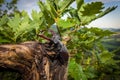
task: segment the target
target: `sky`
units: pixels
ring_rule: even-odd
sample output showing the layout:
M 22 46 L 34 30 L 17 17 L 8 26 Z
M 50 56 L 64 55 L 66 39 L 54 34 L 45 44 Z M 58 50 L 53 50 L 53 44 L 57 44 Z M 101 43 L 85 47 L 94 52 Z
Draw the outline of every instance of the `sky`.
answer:
M 93 27 L 108 28 L 120 28 L 120 0 L 84 0 L 85 2 L 89 2 L 100 1 L 104 3 L 105 5 L 104 4 L 105 8 L 106 8 L 114 6 L 118 6 L 115 10 L 109 13 L 101 18 L 98 19 L 92 22 L 87 26 L 89 27 Z M 26 10 L 28 13 L 30 15 L 32 11 L 32 9 L 39 11 L 40 11 L 39 6 L 38 8 L 37 2 L 40 0 L 19 0 L 18 5 L 17 5 L 19 10 L 22 11 L 22 10 Z M 73 4 L 71 5 L 74 7 L 77 5 Z

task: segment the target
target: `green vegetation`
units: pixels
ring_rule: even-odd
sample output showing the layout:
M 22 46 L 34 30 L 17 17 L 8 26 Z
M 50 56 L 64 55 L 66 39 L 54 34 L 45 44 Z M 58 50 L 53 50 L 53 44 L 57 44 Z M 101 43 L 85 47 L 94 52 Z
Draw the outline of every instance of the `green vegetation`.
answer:
M 120 30 L 118 29 L 111 29 L 112 32 L 115 32 L 115 34 L 109 37 L 103 39 L 102 42 L 105 47 L 106 48 L 110 51 L 113 51 L 120 48 Z
M 47 30 L 52 27 L 50 26 L 56 25 L 60 32 L 61 36 L 63 39 L 62 41 L 65 43 L 69 51 L 70 55 L 70 59 L 68 69 L 68 80 L 111 80 L 111 79 L 115 80 L 119 80 L 120 71 L 118 63 L 119 63 L 119 58 L 118 60 L 114 59 L 115 55 L 117 51 L 111 52 L 106 49 L 101 42 L 102 42 L 103 38 L 106 37 L 110 36 L 115 33 L 108 30 L 104 30 L 97 28 L 94 27 L 90 28 L 84 27 L 94 20 L 98 19 L 99 18 L 116 9 L 116 7 L 110 7 L 106 9 L 104 9 L 104 4 L 101 2 L 97 2 L 85 3 L 84 0 L 46 0 L 45 4 L 41 1 L 38 3 L 41 10 L 41 12 L 38 12 L 33 10 L 32 13 L 32 20 L 25 11 L 21 12 L 22 13 L 14 12 L 14 15 L 11 17 L 7 16 L 7 14 L 3 16 L 0 20 L 0 44 L 11 43 L 9 44 L 14 43 L 13 44 L 22 42 L 30 40 L 36 40 L 42 42 L 43 40 L 37 36 L 38 35 L 40 30 Z M 70 6 L 73 2 L 76 2 L 77 7 L 75 8 L 74 8 Z M 61 18 L 65 15 L 69 16 L 65 19 Z M 71 39 L 68 41 L 65 40 L 64 37 Z M 45 32 L 45 35 L 49 36 L 49 34 Z

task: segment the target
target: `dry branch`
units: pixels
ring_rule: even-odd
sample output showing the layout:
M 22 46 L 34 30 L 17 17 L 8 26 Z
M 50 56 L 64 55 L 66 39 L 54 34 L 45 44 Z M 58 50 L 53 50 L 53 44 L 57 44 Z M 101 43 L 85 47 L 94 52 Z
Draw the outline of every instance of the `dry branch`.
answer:
M 43 44 L 38 42 L 32 41 L 28 41 L 30 42 L 26 42 L 19 44 L 14 44 L 4 45 L 0 45 L 0 67 L 14 69 L 12 70 L 16 70 L 21 73 L 23 80 L 67 80 L 67 74 L 66 76 L 67 69 L 68 59 L 67 60 L 66 58 L 63 64 L 61 64 L 59 56 L 57 56 L 58 53 L 53 50 L 48 50 L 49 47 L 47 46 L 50 44 Z M 68 54 L 66 55 L 64 55 L 68 58 Z

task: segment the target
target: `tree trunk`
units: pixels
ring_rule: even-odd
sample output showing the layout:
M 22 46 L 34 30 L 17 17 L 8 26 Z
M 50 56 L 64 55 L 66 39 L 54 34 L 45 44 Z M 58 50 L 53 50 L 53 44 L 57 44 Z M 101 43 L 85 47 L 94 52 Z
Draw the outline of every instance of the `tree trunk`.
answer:
M 53 50 L 48 50 L 46 46 L 47 45 L 49 44 L 43 44 L 38 42 L 32 41 L 28 41 L 30 42 L 26 42 L 19 44 L 15 44 L 11 45 L 13 44 L 5 45 L 0 45 L 0 67 L 14 69 L 12 70 L 17 70 L 22 76 L 22 80 L 67 80 L 67 74 L 66 76 L 67 70 L 68 59 L 66 60 L 61 64 L 60 57 L 56 55 L 59 54 Z M 66 55 L 67 57 L 68 58 L 68 54 Z

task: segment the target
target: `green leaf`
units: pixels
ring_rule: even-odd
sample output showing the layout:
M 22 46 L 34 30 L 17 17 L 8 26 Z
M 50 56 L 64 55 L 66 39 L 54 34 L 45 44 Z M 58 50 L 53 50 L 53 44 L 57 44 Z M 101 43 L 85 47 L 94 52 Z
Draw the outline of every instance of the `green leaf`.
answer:
M 2 38 L 1 36 L 0 39 L 0 43 L 7 43 L 5 42 L 9 43 L 10 41 L 10 40 Z
M 25 33 L 29 32 L 29 29 L 31 29 L 31 27 L 29 27 L 29 23 L 30 19 L 27 13 L 28 12 L 22 11 L 21 16 L 23 17 L 20 17 L 20 14 L 16 13 L 14 17 L 13 18 L 9 20 L 8 24 L 8 28 L 9 26 L 12 30 L 11 31 L 12 34 L 13 32 L 12 36 L 13 34 L 12 41 L 13 39 L 15 43 L 16 42 L 18 38 L 22 37 Z
M 18 27 L 21 21 L 20 14 L 16 13 L 15 14 L 14 18 L 10 19 L 8 23 L 7 23 L 9 27 L 13 29 L 13 32 L 16 32 L 16 30 Z
M 39 4 L 41 11 L 42 12 L 45 19 L 45 20 L 49 26 L 53 24 L 55 22 L 53 18 L 51 17 L 50 13 L 46 8 L 46 6 L 41 2 L 43 1 L 39 1 Z
M 71 7 L 70 6 L 69 13 L 71 16 L 76 22 L 76 24 L 79 24 L 77 25 L 81 24 L 81 21 L 78 15 L 77 10 L 78 9 L 75 9 Z
M 49 11 L 53 19 L 57 18 L 58 16 L 57 12 L 55 8 L 52 4 L 54 3 L 52 2 L 51 2 L 48 0 L 47 1 L 47 7 L 49 8 L 47 8 Z
M 106 62 L 111 60 L 112 59 L 114 55 L 111 53 L 107 51 L 104 51 L 104 52 L 100 54 L 100 58 L 102 62 L 102 63 L 106 63 Z
M 82 14 L 82 16 L 86 16 L 98 14 L 99 13 L 103 11 L 100 11 L 104 8 L 103 5 L 103 3 L 101 2 L 91 2 L 93 3 L 89 3 L 83 6 L 83 10 L 80 10 L 80 11 Z
M 26 23 L 27 22 L 28 24 L 29 20 L 29 17 L 27 12 L 23 11 L 22 11 L 21 15 L 22 13 L 22 18 L 21 23 Z
M 117 7 L 118 6 L 115 6 L 107 8 L 105 11 L 103 11 L 100 13 L 99 14 L 95 19 L 97 19 L 103 16 L 116 9 Z
M 65 28 L 69 28 L 75 26 L 75 22 L 71 19 L 64 20 L 62 19 L 58 19 L 57 24 L 59 27 Z
M 55 0 L 54 2 L 54 6 L 56 10 L 59 10 L 60 6 L 59 7 L 60 0 Z
M 81 16 L 81 21 L 82 25 L 87 25 L 88 24 L 96 18 L 96 16 L 95 15 L 91 15 L 89 16 Z
M 60 11 L 61 13 L 65 11 L 64 10 L 68 8 L 74 1 L 75 0 L 63 0 L 60 4 Z
M 93 14 L 89 15 L 89 12 L 88 14 L 84 15 L 82 15 L 82 14 L 79 10 L 78 14 L 80 19 L 81 19 L 82 25 L 86 25 L 95 20 L 99 18 L 112 11 L 116 9 L 118 7 L 112 7 L 110 8 L 110 7 L 106 9 L 106 10 L 99 13 L 97 15 Z M 87 11 L 85 12 L 87 13 Z
M 79 10 L 84 2 L 84 0 L 76 0 L 77 8 L 77 10 Z
M 32 12 L 32 20 L 30 21 L 30 25 L 36 27 L 36 29 L 40 28 L 38 27 L 42 25 L 44 21 L 43 14 L 42 12 L 38 12 L 34 10 Z M 45 24 L 44 23 L 44 25 L 45 25 Z
M 87 21 L 83 24 L 88 24 L 94 20 L 95 20 L 102 17 L 103 16 L 116 9 L 117 7 L 118 6 L 114 7 L 110 7 L 106 9 L 106 10 L 101 12 L 96 16 L 95 16 L 90 19 L 87 20 L 89 21 Z M 92 16 L 87 16 L 90 17 Z
M 32 10 L 32 14 L 30 15 L 32 15 L 32 19 L 36 21 L 39 21 L 41 16 L 43 15 L 38 12 L 34 10 Z
M 9 16 L 6 15 L 4 16 L 0 19 L 0 26 L 1 26 L 7 23 L 8 19 L 7 17 Z
M 68 68 L 69 75 L 73 78 L 75 79 L 73 80 L 87 80 L 86 76 L 84 74 L 82 67 L 78 64 L 76 63 L 74 59 L 71 59 L 69 63 Z
M 96 76 L 96 71 L 94 67 L 95 66 L 88 65 L 90 66 L 86 67 L 85 72 L 85 76 L 86 74 L 87 78 L 95 78 Z

